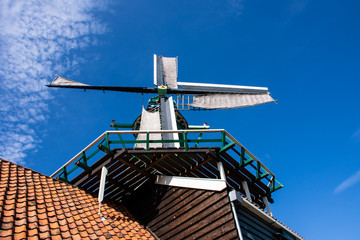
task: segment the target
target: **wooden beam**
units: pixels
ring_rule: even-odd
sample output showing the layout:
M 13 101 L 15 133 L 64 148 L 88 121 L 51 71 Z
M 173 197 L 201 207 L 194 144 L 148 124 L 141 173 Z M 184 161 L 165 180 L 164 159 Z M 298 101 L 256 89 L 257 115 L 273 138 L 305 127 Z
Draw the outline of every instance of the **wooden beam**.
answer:
M 165 176 L 157 175 L 156 177 L 155 184 L 171 186 L 175 187 L 179 187 L 197 189 L 208 190 L 217 191 L 221 191 L 226 188 L 226 181 L 222 179 L 199 178 L 184 177 L 174 176 Z

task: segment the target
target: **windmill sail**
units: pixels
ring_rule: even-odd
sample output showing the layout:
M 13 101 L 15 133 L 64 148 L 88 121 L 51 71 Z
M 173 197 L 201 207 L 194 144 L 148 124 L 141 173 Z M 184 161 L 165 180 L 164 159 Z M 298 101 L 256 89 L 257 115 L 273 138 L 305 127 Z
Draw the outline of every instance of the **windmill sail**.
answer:
M 64 86 L 91 86 L 87 84 L 85 84 L 78 82 L 65 78 L 61 77 L 57 75 L 56 76 L 54 80 L 53 80 L 49 86 L 51 85 Z
M 268 93 L 268 88 L 264 87 L 244 86 L 238 85 L 218 84 L 198 83 L 181 82 L 176 83 L 181 87 L 182 90 L 193 91 L 201 91 L 211 93 L 235 93 L 254 94 Z
M 160 121 L 160 117 L 159 112 L 151 112 L 147 111 L 143 108 L 141 117 L 140 130 L 161 130 Z M 149 140 L 161 140 L 161 134 L 157 134 L 153 133 L 149 135 Z M 162 147 L 162 143 L 150 143 L 149 146 L 151 148 L 155 148 Z M 138 134 L 137 140 L 146 140 L 146 134 Z M 139 148 L 146 148 L 146 143 L 139 143 L 134 147 Z
M 273 102 L 275 101 L 270 95 L 270 93 L 266 93 L 264 94 L 217 94 L 201 95 L 197 95 L 193 96 L 193 102 L 187 105 L 192 107 L 208 109 L 227 109 L 247 107 Z
M 109 91 L 129 92 L 136 93 L 157 93 L 158 90 L 156 88 L 138 87 L 134 87 L 114 86 L 95 86 L 82 83 L 78 82 L 68 79 L 56 75 L 55 79 L 49 84 L 48 83 L 47 87 L 64 88 L 85 89 Z
M 182 102 L 181 106 L 187 106 L 182 109 L 178 108 L 178 110 L 207 109 L 227 109 L 247 107 L 274 102 L 276 101 L 269 95 L 268 88 L 264 87 L 243 86 L 235 85 L 200 83 L 178 82 L 178 57 L 168 57 L 158 56 L 154 54 L 154 83 L 157 87 L 153 88 L 141 87 L 107 86 L 93 86 L 74 81 L 58 76 L 47 87 L 71 88 L 116 91 L 139 93 L 159 93 L 162 97 L 167 94 L 177 95 L 177 99 L 189 99 L 186 103 Z M 184 98 L 184 94 L 188 94 L 188 98 Z M 160 94 L 160 90 L 164 90 L 165 90 Z M 175 128 L 168 130 L 176 130 Z M 178 101 L 178 106 L 180 105 Z
M 183 105 L 195 108 L 210 109 L 227 109 L 247 107 L 274 102 L 275 100 L 270 95 L 268 88 L 264 87 L 243 86 L 235 85 L 217 84 L 199 83 L 179 82 L 177 81 L 178 71 L 178 64 L 177 57 L 165 57 L 154 55 L 154 84 L 158 86 L 164 85 L 168 87 L 168 93 L 180 95 L 184 93 L 190 94 L 193 101 Z
M 154 54 L 154 84 L 157 86 L 165 85 L 169 88 L 172 89 L 176 89 L 178 88 L 177 84 L 178 68 L 178 64 L 177 57 L 168 57 L 158 56 Z

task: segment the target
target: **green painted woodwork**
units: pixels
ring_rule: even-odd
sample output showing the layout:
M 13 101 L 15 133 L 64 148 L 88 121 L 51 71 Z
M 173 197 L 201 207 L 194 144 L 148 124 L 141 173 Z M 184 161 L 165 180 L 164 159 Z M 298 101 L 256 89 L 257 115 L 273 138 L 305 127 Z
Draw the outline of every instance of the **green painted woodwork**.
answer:
M 114 149 L 121 144 L 121 148 L 126 148 L 130 143 L 132 148 L 137 143 L 145 143 L 146 147 L 146 151 L 150 151 L 150 143 L 174 143 L 179 142 L 184 152 L 188 152 L 190 147 L 199 147 L 199 145 L 207 147 L 216 147 L 220 145 L 220 150 L 218 150 L 218 154 L 225 153 L 231 155 L 234 159 L 238 159 L 239 165 L 234 168 L 238 171 L 245 167 L 250 173 L 252 168 L 255 181 L 261 181 L 269 187 L 270 194 L 284 186 L 276 180 L 274 175 L 266 170 L 266 167 L 258 160 L 253 158 L 246 148 L 234 140 L 234 141 L 228 137 L 226 131 L 212 132 L 211 135 L 205 130 L 196 137 L 193 133 L 185 130 L 178 134 L 181 136 L 178 140 L 150 140 L 150 131 L 146 132 L 146 140 L 137 140 L 135 135 L 128 131 L 125 131 L 113 134 L 106 133 L 103 138 L 98 141 L 98 145 L 82 153 L 69 171 L 70 166 L 64 167 L 58 175 L 58 178 L 65 182 L 69 182 L 68 175 L 80 168 L 84 171 L 91 171 L 90 165 L 88 164 L 89 160 L 94 158 L 100 152 L 114 156 Z M 146 162 L 136 156 L 132 156 L 132 160 L 134 157 L 142 163 L 138 170 L 142 171 L 145 170 L 147 166 Z M 181 168 L 184 168 L 184 172 L 188 171 L 184 166 L 180 166 L 176 161 L 172 160 L 172 164 Z M 111 140 L 115 137 L 110 137 L 115 135 L 119 136 L 119 140 Z M 152 161 L 149 157 L 144 154 L 143 157 L 151 161 Z M 133 139 L 128 139 L 130 135 Z M 211 136 L 213 138 L 205 138 Z

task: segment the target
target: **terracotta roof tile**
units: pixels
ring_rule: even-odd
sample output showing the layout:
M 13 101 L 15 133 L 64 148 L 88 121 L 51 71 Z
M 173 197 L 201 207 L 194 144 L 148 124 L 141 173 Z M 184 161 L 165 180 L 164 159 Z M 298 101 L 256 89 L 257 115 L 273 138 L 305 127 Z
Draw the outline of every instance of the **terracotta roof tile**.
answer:
M 48 232 L 40 232 L 39 234 L 39 238 L 43 239 L 47 239 L 50 238 L 50 233 Z
M 0 233 L 0 237 L 1 239 L 5 239 L 6 237 L 10 237 L 10 240 L 13 234 L 13 230 L 11 229 L 7 229 L 9 230 L 1 230 Z
M 71 229 L 70 230 L 71 234 L 74 235 L 79 233 L 78 229 L 76 227 Z
M 28 236 L 27 239 L 30 240 L 37 240 L 40 238 L 36 235 L 32 236 Z
M 20 218 L 16 217 L 15 220 L 15 225 L 16 227 L 25 225 L 25 228 L 27 223 L 27 219 L 24 215 L 24 218 Z
M 71 236 L 71 235 L 70 231 L 62 231 L 61 234 L 62 237 L 65 238 L 70 238 Z
M 51 236 L 51 240 L 62 240 L 62 239 L 61 235 L 57 235 L 55 236 Z
M 12 221 L 8 222 L 3 222 L 1 226 L 1 229 L 4 230 L 9 230 L 13 228 L 14 224 L 14 222 Z
M 33 228 L 35 229 L 28 230 L 28 236 L 38 236 L 38 232 L 39 233 L 37 228 Z
M 55 215 L 51 217 L 49 216 L 49 212 L 48 214 L 49 218 L 48 219 L 50 223 L 58 222 L 59 221 L 57 217 Z
M 140 238 L 141 235 L 147 237 L 142 239 L 154 239 L 151 234 L 147 230 L 137 223 L 124 207 L 103 202 L 101 210 L 106 220 L 102 221 L 98 215 L 98 200 L 90 194 L 66 183 L 51 178 L 7 161 L 0 159 L 0 209 L 2 221 L 0 227 L 0 239 L 81 239 L 125 239 Z
M 60 235 L 61 233 L 60 229 L 58 228 L 56 229 L 51 229 L 50 231 L 52 236 Z
M 14 238 L 15 239 L 26 239 L 26 231 L 23 231 L 18 233 L 16 232 L 15 231 Z

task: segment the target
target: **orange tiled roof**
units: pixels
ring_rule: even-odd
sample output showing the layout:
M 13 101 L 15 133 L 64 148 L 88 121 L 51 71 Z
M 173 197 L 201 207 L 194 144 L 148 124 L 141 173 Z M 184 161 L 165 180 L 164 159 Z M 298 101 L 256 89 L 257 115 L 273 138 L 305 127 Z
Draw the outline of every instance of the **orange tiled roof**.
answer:
M 102 204 L 101 211 L 106 220 L 102 221 L 98 214 L 98 203 L 97 198 L 86 192 L 70 185 L 52 178 L 2 159 L 0 159 L 0 239 L 93 239 L 154 239 L 150 232 L 143 226 L 138 223 L 124 207 L 104 202 Z

